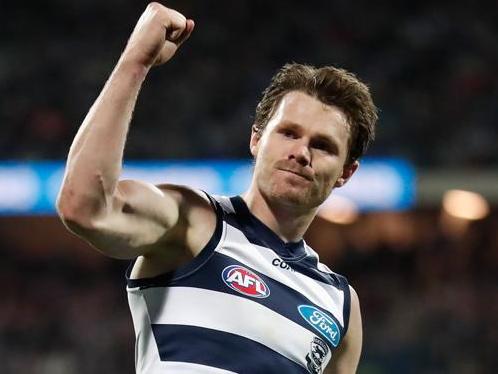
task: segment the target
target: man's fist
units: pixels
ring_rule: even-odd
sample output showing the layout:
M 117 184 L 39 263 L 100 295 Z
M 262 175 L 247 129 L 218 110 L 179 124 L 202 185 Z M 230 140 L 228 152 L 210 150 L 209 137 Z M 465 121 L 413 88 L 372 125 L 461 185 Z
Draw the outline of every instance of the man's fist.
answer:
M 158 3 L 150 3 L 138 21 L 125 49 L 121 59 L 130 62 L 140 64 L 148 68 L 154 65 L 159 65 L 164 63 L 171 59 L 180 45 L 189 37 L 194 28 L 194 24 L 193 20 L 187 18 L 177 11 L 168 8 Z

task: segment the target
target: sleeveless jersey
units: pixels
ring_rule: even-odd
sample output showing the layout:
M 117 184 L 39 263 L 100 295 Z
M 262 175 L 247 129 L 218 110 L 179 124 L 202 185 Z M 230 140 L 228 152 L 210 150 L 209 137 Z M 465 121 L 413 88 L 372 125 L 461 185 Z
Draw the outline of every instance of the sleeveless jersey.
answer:
M 130 279 L 131 266 L 127 273 L 127 291 L 136 337 L 135 359 L 137 374 L 188 373 L 320 373 L 330 360 L 334 360 L 334 352 L 347 332 L 350 307 L 350 290 L 345 278 L 331 271 L 319 262 L 318 255 L 303 241 L 286 243 L 251 213 L 241 197 L 209 197 L 217 215 L 216 229 L 208 244 L 191 262 L 169 273 L 146 279 Z

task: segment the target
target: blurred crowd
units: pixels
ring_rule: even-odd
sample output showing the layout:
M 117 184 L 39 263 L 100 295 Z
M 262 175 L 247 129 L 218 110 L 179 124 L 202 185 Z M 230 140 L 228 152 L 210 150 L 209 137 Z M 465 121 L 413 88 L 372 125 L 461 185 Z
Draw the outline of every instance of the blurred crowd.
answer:
M 362 363 L 359 373 L 372 374 L 388 373 L 439 374 L 445 373 L 476 374 L 494 373 L 498 367 L 496 348 L 498 344 L 498 244 L 498 217 L 496 213 L 483 221 L 473 223 L 450 217 L 435 211 L 414 211 L 405 213 L 387 213 L 371 214 L 349 227 L 342 228 L 338 234 L 339 242 L 334 252 L 339 254 L 336 260 L 330 261 L 334 269 L 347 275 L 360 296 L 364 326 L 364 351 Z M 322 241 L 322 254 L 330 253 L 326 248 L 327 230 L 320 230 Z
M 168 65 L 151 71 L 138 103 L 126 153 L 127 158 L 185 158 L 248 157 L 247 142 L 255 106 L 262 91 L 275 71 L 286 62 L 293 61 L 317 64 L 334 64 L 351 70 L 369 83 L 381 112 L 377 141 L 371 151 L 370 155 L 392 155 L 405 157 L 419 166 L 468 167 L 498 165 L 496 142 L 498 138 L 498 6 L 495 0 L 421 1 L 406 3 L 386 1 L 266 1 L 260 0 L 218 1 L 172 0 L 165 3 L 194 19 L 198 23 L 191 38 Z M 0 14 L 0 122 L 3 130 L 0 139 L 0 159 L 60 159 L 65 157 L 72 138 L 117 60 L 136 21 L 146 5 L 145 1 L 110 0 L 64 1 L 49 0 L 42 2 L 2 2 Z
M 255 106 L 273 73 L 286 62 L 294 61 L 319 65 L 332 64 L 351 70 L 368 83 L 381 110 L 377 139 L 368 154 L 404 157 L 419 167 L 470 168 L 498 166 L 498 6 L 496 0 L 441 0 L 410 2 L 241 0 L 231 1 L 170 0 L 164 3 L 197 21 L 193 35 L 168 65 L 153 70 L 146 80 L 136 108 L 125 155 L 128 159 L 249 157 L 247 146 Z M 353 225 L 338 227 L 318 218 L 306 238 L 331 268 L 347 276 L 360 295 L 365 328 L 364 351 L 359 373 L 444 373 L 483 374 L 496 372 L 498 337 L 498 218 L 496 213 L 477 224 L 452 223 L 433 210 L 400 213 L 370 213 Z M 96 256 L 81 262 L 76 250 L 61 244 L 58 233 L 19 220 L 17 239 L 6 234 L 6 217 L 0 221 L 0 282 L 4 286 L 0 304 L 0 371 L 4 374 L 24 373 L 49 374 L 132 373 L 134 365 L 133 328 L 126 301 L 124 274 L 127 264 Z M 121 0 L 51 1 L 0 3 L 0 159 L 63 159 L 80 124 L 114 66 L 135 23 L 148 2 Z M 30 253 L 42 239 L 55 241 L 47 256 Z
M 492 374 L 498 366 L 496 351 L 498 344 L 498 284 L 496 276 L 498 272 L 498 212 L 476 224 L 465 223 L 456 230 L 443 222 L 436 210 L 400 213 L 379 213 L 366 215 L 350 226 L 337 226 L 317 218 L 306 240 L 320 251 L 322 260 L 336 271 L 346 275 L 360 296 L 364 328 L 364 348 L 359 374 L 401 373 L 408 374 Z M 134 366 L 134 342 L 133 327 L 126 300 L 124 273 L 128 263 L 104 258 L 88 248 L 56 248 L 33 254 L 35 244 L 23 249 L 15 245 L 21 241 L 1 235 L 2 259 L 0 263 L 0 278 L 4 292 L 0 300 L 0 352 L 2 374 L 91 374 L 98 373 L 117 374 L 132 373 Z M 57 218 L 50 218 L 37 228 L 51 232 L 52 240 L 58 237 L 49 227 L 55 227 Z M 21 218 L 16 226 L 29 226 Z

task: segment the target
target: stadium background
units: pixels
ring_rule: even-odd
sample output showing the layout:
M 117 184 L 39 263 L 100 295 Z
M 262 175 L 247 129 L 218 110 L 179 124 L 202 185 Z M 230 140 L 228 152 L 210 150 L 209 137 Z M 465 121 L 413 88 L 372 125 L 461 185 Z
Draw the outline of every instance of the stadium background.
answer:
M 195 33 L 168 65 L 151 72 L 140 96 L 126 150 L 126 159 L 191 159 L 248 158 L 247 144 L 253 111 L 263 88 L 277 68 L 289 61 L 339 65 L 355 72 L 369 83 L 381 112 L 377 140 L 368 154 L 373 157 L 400 157 L 412 164 L 417 176 L 417 200 L 409 210 L 362 212 L 353 223 L 340 224 L 318 217 L 306 239 L 320 251 L 323 261 L 347 276 L 361 297 L 365 334 L 360 373 L 494 373 L 498 367 L 497 348 L 498 282 L 498 107 L 498 6 L 496 1 L 420 1 L 416 2 L 320 1 L 182 1 L 166 2 L 197 22 Z M 0 279 L 3 286 L 0 301 L 0 352 L 2 373 L 70 374 L 75 373 L 133 373 L 133 329 L 126 303 L 123 274 L 127 263 L 105 259 L 65 232 L 57 219 L 49 215 L 3 215 L 0 219 Z M 145 3 L 141 1 L 49 0 L 42 2 L 2 2 L 0 6 L 0 161 L 63 160 L 80 122 L 111 71 Z M 440 206 L 445 189 L 471 189 L 485 197 L 490 208 L 486 217 L 473 221 L 452 216 Z

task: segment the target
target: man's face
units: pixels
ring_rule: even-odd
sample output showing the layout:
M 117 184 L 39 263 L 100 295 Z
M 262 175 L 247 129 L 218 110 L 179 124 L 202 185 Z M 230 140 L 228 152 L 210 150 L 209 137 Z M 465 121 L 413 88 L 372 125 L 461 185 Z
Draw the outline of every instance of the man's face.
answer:
M 324 104 L 319 100 L 300 91 L 291 91 L 283 97 L 262 134 L 253 133 L 251 137 L 251 152 L 256 160 L 254 176 L 254 183 L 265 199 L 296 208 L 309 209 L 317 207 L 327 198 L 334 187 L 342 186 L 351 176 L 358 167 L 358 163 L 345 166 L 348 153 L 348 143 L 350 135 L 349 127 L 345 114 L 337 107 Z

